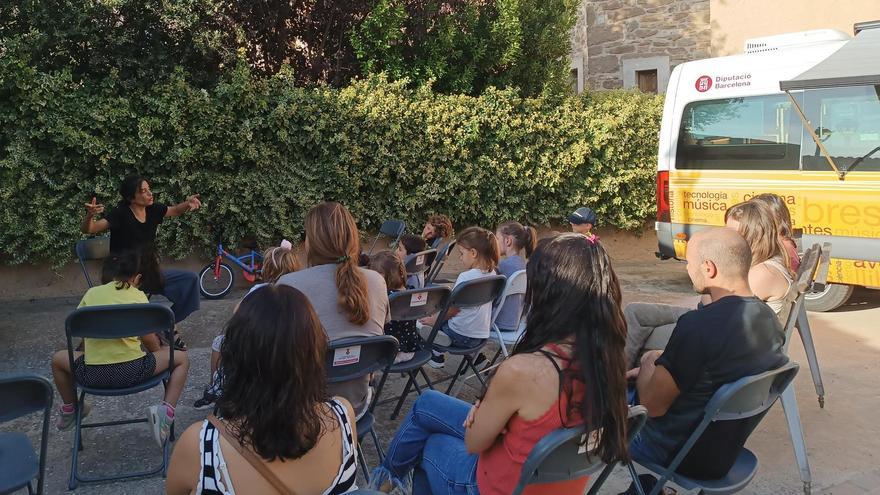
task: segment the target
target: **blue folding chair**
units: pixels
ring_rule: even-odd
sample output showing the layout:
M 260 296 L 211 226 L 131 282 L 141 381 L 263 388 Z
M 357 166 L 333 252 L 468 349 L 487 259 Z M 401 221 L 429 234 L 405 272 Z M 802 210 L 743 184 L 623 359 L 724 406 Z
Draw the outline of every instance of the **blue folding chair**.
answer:
M 326 356 L 325 370 L 328 383 L 338 383 L 359 379 L 378 371 L 386 372 L 394 361 L 398 348 L 398 342 L 394 337 L 384 335 L 378 336 L 345 338 L 330 342 Z M 369 482 L 369 472 L 361 447 L 363 439 L 369 434 L 373 439 L 380 463 L 383 459 L 384 455 L 378 438 L 373 427 L 375 422 L 372 412 L 368 409 L 357 422 L 356 426 L 359 446 L 358 451 L 358 459 L 365 477 Z M 369 408 L 371 404 L 364 406 Z
M 77 309 L 68 316 L 65 324 L 68 354 L 71 369 L 74 369 L 73 338 L 114 339 L 128 337 L 137 337 L 157 333 L 164 335 L 168 342 L 173 342 L 174 315 L 171 310 L 162 304 L 147 303 L 103 306 L 90 306 Z M 106 476 L 87 477 L 78 474 L 78 452 L 83 449 L 82 438 L 82 429 L 149 422 L 146 417 L 141 418 L 86 424 L 82 424 L 82 411 L 86 394 L 101 396 L 122 396 L 138 393 L 166 383 L 174 366 L 174 347 L 169 345 L 169 368 L 139 384 L 124 388 L 95 388 L 79 383 L 74 375 L 75 387 L 81 390 L 76 405 L 76 412 L 69 489 L 74 490 L 80 482 L 98 482 L 153 475 L 161 472 L 163 477 L 166 475 L 171 443 L 174 437 L 174 427 L 172 423 L 169 440 L 164 444 L 162 464 L 155 468 L 129 473 L 123 473 Z
M 397 404 L 391 418 L 395 419 L 412 387 L 421 395 L 422 388 L 418 383 L 418 376 L 422 376 L 428 389 L 433 389 L 433 384 L 422 368 L 431 358 L 430 343 L 426 343 L 424 348 L 416 352 L 410 360 L 392 365 L 383 375 L 375 392 L 370 410 L 374 412 L 376 405 L 398 400 Z M 414 321 L 437 313 L 446 307 L 450 294 L 450 289 L 443 286 L 436 286 L 396 292 L 389 296 L 390 318 L 396 321 Z M 399 397 L 380 402 L 378 401 L 388 377 L 389 373 L 401 373 L 409 376 L 403 392 Z
M 109 255 L 110 239 L 107 235 L 100 237 L 95 237 L 78 241 L 75 246 L 75 252 L 80 265 L 89 288 L 94 287 L 87 265 L 87 261 L 102 261 Z
M 24 433 L 18 432 L 0 433 L 0 494 L 9 494 L 26 487 L 30 495 L 43 493 L 49 424 L 53 399 L 52 385 L 45 378 L 31 374 L 0 375 L 0 423 L 9 421 L 39 411 L 43 412 L 40 452 L 38 460 L 30 440 Z M 33 483 L 37 479 L 35 490 Z
M 592 452 L 588 455 L 590 435 L 583 424 L 577 427 L 557 429 L 544 437 L 532 448 L 523 466 L 519 481 L 512 495 L 520 495 L 528 485 L 566 481 L 589 476 L 605 467 L 608 473 L 603 472 L 601 477 L 593 485 L 592 495 L 601 486 L 615 464 L 607 465 Z M 627 426 L 627 437 L 632 438 L 644 424 L 647 418 L 647 411 L 642 405 L 629 408 Z
M 383 235 L 391 239 L 389 245 L 394 247 L 405 231 L 406 227 L 406 223 L 400 220 L 391 219 L 383 222 L 376 237 L 375 238 L 367 254 L 372 254 L 373 250 L 379 239 Z
M 758 463 L 756 456 L 746 448 L 742 447 L 735 462 L 726 475 L 721 479 L 699 480 L 675 472 L 710 424 L 716 421 L 729 421 L 753 418 L 760 420 L 767 411 L 790 385 L 798 371 L 798 363 L 790 362 L 780 367 L 757 375 L 745 377 L 720 387 L 706 406 L 702 419 L 667 467 L 637 459 L 636 463 L 657 475 L 659 479 L 649 495 L 658 495 L 667 482 L 671 481 L 687 490 L 699 490 L 705 494 L 719 495 L 735 493 L 744 489 L 754 477 L 757 471 Z M 640 487 L 635 471 L 631 470 L 635 484 Z

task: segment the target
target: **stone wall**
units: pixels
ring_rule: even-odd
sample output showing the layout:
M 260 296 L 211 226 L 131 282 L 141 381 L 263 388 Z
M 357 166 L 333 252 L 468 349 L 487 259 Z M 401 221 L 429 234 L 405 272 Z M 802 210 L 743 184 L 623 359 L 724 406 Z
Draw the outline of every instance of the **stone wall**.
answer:
M 585 0 L 579 9 L 577 23 L 572 34 L 572 58 L 580 61 L 582 56 L 584 71 L 584 86 L 599 89 L 613 89 L 623 87 L 625 78 L 622 69 L 625 60 L 644 59 L 664 60 L 668 56 L 668 67 L 657 69 L 661 80 L 676 65 L 682 62 L 709 57 L 711 41 L 710 18 L 710 0 Z M 660 91 L 665 90 L 665 84 L 661 84 Z

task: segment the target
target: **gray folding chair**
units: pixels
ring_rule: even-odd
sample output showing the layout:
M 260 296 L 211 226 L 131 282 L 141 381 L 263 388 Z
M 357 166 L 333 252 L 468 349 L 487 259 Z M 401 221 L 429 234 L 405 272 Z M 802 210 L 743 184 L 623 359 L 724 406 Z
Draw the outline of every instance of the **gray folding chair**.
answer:
M 446 260 L 452 251 L 452 250 L 456 244 L 456 239 L 452 239 L 441 247 L 437 249 L 438 253 L 435 258 L 433 263 L 431 264 L 425 279 L 425 284 L 428 285 L 433 283 L 445 264 Z
M 428 389 L 433 389 L 433 384 L 422 368 L 431 358 L 431 344 L 426 343 L 425 347 L 415 353 L 412 359 L 392 365 L 382 376 L 373 396 L 373 401 L 370 407 L 372 413 L 377 405 L 398 400 L 391 418 L 395 419 L 412 387 L 417 393 L 421 395 L 422 389 L 418 382 L 418 376 L 422 376 Z M 389 297 L 390 316 L 392 320 L 401 321 L 414 321 L 438 313 L 446 307 L 451 292 L 449 288 L 442 286 L 424 287 L 426 288 L 394 292 Z M 408 375 L 408 380 L 401 395 L 381 402 L 378 400 L 386 383 L 389 373 L 398 373 Z
M 383 222 L 376 237 L 375 238 L 367 254 L 371 254 L 380 237 L 385 236 L 391 239 L 390 246 L 394 247 L 405 231 L 406 227 L 406 223 L 400 220 L 391 219 Z
M 826 242 L 825 250 L 816 243 L 804 253 L 799 270 L 786 297 L 786 305 L 779 316 L 785 333 L 785 341 L 783 350 L 787 353 L 793 331 L 798 328 L 805 350 L 819 400 L 820 407 L 824 407 L 824 390 L 805 309 L 805 294 L 811 289 L 816 273 L 822 262 L 826 263 L 830 254 L 830 247 Z M 811 473 L 803 428 L 800 418 L 794 387 L 787 387 L 783 393 L 780 401 L 784 410 L 803 487 L 804 494 L 809 494 L 811 490 Z
M 78 241 L 75 246 L 75 252 L 89 288 L 93 287 L 93 283 L 88 270 L 87 261 L 103 261 L 109 254 L 110 239 L 107 235 Z
M 518 484 L 512 495 L 519 495 L 528 485 L 564 481 L 591 475 L 603 468 L 602 474 L 593 483 L 590 494 L 596 493 L 613 469 L 615 463 L 607 465 L 591 452 L 588 458 L 587 453 L 589 439 L 585 426 L 571 428 L 562 428 L 555 430 L 540 440 L 532 449 L 523 466 Z M 627 426 L 627 438 L 630 439 L 635 436 L 647 420 L 647 410 L 642 406 L 629 407 Z
M 358 379 L 380 370 L 386 372 L 394 360 L 398 349 L 398 341 L 392 336 L 383 335 L 379 336 L 345 338 L 330 342 L 326 355 L 325 368 L 328 383 L 339 383 Z M 384 456 L 379 440 L 374 429 L 375 418 L 369 410 L 357 421 L 356 427 L 359 446 L 362 445 L 362 440 L 369 434 L 374 442 L 380 464 Z M 362 449 L 358 448 L 358 460 L 367 481 L 369 481 L 369 472 Z
M 168 342 L 173 342 L 174 315 L 170 309 L 161 304 L 149 303 L 145 304 L 133 304 L 83 307 L 72 312 L 66 319 L 65 326 L 70 367 L 74 370 L 73 338 L 114 339 L 129 337 L 138 337 L 155 333 L 163 334 Z M 167 369 L 139 384 L 124 388 L 100 388 L 90 387 L 80 383 L 74 378 L 75 385 L 80 391 L 76 406 L 76 412 L 69 489 L 74 490 L 80 482 L 98 482 L 153 475 L 160 473 L 165 477 L 171 446 L 174 436 L 174 427 L 172 423 L 169 440 L 164 444 L 162 463 L 158 467 L 132 473 L 124 473 L 105 476 L 88 477 L 78 474 L 78 452 L 83 449 L 82 438 L 82 429 L 149 422 L 146 417 L 141 418 L 86 424 L 82 423 L 82 408 L 86 394 L 101 396 L 122 396 L 138 393 L 166 383 L 174 366 L 174 346 L 169 346 L 169 365 Z
M 31 374 L 0 375 L 0 424 L 39 411 L 43 412 L 39 459 L 28 437 L 24 433 L 18 432 L 0 433 L 0 494 L 7 494 L 15 492 L 26 486 L 30 495 L 43 493 L 49 424 L 54 393 L 51 385 L 45 378 Z M 36 490 L 33 482 L 36 478 Z
M 658 495 L 669 480 L 687 490 L 697 490 L 708 495 L 718 495 L 735 493 L 744 489 L 754 477 L 757 471 L 758 463 L 756 456 L 746 448 L 742 447 L 734 464 L 722 479 L 702 480 L 687 477 L 675 472 L 682 462 L 711 423 L 718 421 L 729 421 L 755 418 L 759 421 L 765 413 L 791 384 L 798 370 L 798 363 L 790 362 L 780 367 L 757 375 L 745 377 L 720 387 L 706 406 L 701 422 L 695 427 L 689 437 L 668 466 L 663 466 L 635 459 L 636 463 L 660 477 L 649 495 Z M 631 470 L 635 485 L 640 486 L 635 471 Z M 725 447 L 718 444 L 717 448 Z M 757 427 L 757 421 L 752 426 Z
M 497 324 L 497 320 L 502 308 L 509 297 L 515 295 L 524 295 L 527 288 L 527 283 L 526 270 L 515 271 L 506 282 L 505 288 L 493 309 L 492 318 L 492 332 L 499 345 L 499 349 L 486 367 L 486 369 L 491 368 L 502 354 L 505 359 L 510 356 L 506 345 L 515 345 L 524 332 L 525 328 L 522 324 L 523 309 L 522 305 L 518 308 L 517 321 L 518 323 L 515 329 L 505 329 L 509 331 L 502 331 Z
M 419 252 L 407 255 L 404 261 L 405 271 L 408 279 L 414 276 L 418 276 L 419 280 L 419 285 L 412 288 L 418 289 L 424 287 L 424 274 L 431 261 L 436 257 L 437 252 L 434 248 Z

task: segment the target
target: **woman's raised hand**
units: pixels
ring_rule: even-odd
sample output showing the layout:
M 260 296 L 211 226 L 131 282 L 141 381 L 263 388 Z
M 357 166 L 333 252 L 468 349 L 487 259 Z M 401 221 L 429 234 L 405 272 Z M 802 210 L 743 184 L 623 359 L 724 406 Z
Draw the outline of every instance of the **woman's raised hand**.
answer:
M 198 194 L 187 196 L 186 201 L 188 205 L 190 211 L 199 209 L 202 204 L 200 200 L 200 195 Z
M 85 206 L 87 210 L 87 216 L 92 217 L 103 212 L 105 208 L 103 204 L 96 204 L 96 197 L 93 197 L 90 203 L 86 203 Z

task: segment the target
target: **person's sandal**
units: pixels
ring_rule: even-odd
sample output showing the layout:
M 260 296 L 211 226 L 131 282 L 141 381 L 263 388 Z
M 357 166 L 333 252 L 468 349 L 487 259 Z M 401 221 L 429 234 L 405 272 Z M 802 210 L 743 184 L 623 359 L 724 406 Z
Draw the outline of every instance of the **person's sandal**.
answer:
M 187 351 L 187 345 L 185 341 L 181 337 L 179 333 L 175 329 L 174 334 L 174 346 L 175 350 L 183 351 Z

